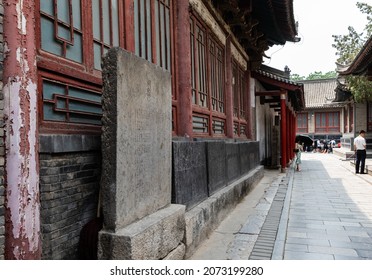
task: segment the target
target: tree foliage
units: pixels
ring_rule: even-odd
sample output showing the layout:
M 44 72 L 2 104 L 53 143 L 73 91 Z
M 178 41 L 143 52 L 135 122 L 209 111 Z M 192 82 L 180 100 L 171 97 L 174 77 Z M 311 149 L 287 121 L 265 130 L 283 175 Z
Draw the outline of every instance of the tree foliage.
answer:
M 358 2 L 356 5 L 362 13 L 366 15 L 367 19 L 367 23 L 363 31 L 359 33 L 353 27 L 349 26 L 348 29 L 348 34 L 344 35 L 333 35 L 334 43 L 332 46 L 337 49 L 336 54 L 338 57 L 337 62 L 342 65 L 347 66 L 352 63 L 354 59 L 359 52 L 367 41 L 372 35 L 372 6 L 365 3 Z M 362 76 L 348 76 L 346 79 L 348 88 L 353 95 L 356 102 L 372 101 L 372 82 L 368 81 L 366 77 Z
M 336 78 L 337 74 L 335 71 L 329 71 L 325 73 L 322 73 L 322 71 L 316 71 L 311 73 L 307 76 L 301 76 L 298 74 L 291 74 L 290 79 L 293 81 L 299 81 L 310 80 L 325 79 Z

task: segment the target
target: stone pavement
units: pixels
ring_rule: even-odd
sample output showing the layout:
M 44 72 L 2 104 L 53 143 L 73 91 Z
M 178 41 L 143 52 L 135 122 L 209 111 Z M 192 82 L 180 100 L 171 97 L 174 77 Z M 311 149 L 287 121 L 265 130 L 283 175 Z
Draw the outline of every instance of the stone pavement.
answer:
M 277 171 L 265 170 L 265 176 L 260 183 L 244 200 L 223 222 L 210 237 L 196 252 L 190 259 L 273 259 L 296 260 L 339 260 L 372 259 L 372 175 L 354 175 L 354 168 L 349 161 L 344 160 L 332 154 L 302 153 L 302 172 L 295 172 L 291 166 L 286 174 L 282 174 Z

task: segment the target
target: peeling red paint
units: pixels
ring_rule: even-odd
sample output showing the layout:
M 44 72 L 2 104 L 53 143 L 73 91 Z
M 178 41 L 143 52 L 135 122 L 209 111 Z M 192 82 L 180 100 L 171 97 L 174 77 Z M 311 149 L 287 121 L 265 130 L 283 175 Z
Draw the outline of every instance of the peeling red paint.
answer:
M 34 1 L 28 0 L 8 0 L 4 6 L 4 91 L 4 115 L 6 123 L 6 207 L 5 223 L 6 227 L 5 254 L 6 259 L 39 259 L 41 255 L 40 226 L 39 168 L 38 163 L 38 138 L 37 115 L 37 77 L 35 35 L 35 20 Z

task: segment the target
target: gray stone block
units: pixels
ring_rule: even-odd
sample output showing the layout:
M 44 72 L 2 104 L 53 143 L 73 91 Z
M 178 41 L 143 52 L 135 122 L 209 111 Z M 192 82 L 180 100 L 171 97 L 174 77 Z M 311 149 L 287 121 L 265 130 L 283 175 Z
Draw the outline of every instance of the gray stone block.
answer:
M 183 142 L 173 141 L 173 183 L 172 202 L 178 204 L 185 204 L 188 210 L 208 197 L 207 180 L 206 151 L 205 142 Z
M 112 48 L 107 54 L 103 61 L 103 91 L 102 104 L 103 108 L 102 129 L 102 201 L 104 216 L 105 230 L 117 230 L 125 227 L 142 218 L 155 212 L 171 203 L 171 84 L 170 73 L 151 63 L 119 48 Z
M 99 259 L 123 259 L 131 260 L 162 259 L 167 257 L 169 253 L 176 249 L 180 244 L 184 237 L 185 221 L 185 205 L 171 205 L 148 216 L 115 232 L 102 230 L 99 234 L 99 245 L 98 249 Z
M 227 184 L 226 163 L 226 145 L 225 141 L 214 141 L 212 142 L 206 142 L 207 147 L 208 175 L 208 192 L 209 196 L 216 192 Z
M 209 235 L 238 203 L 247 195 L 254 186 L 263 176 L 263 167 L 258 167 L 247 175 L 222 189 L 192 209 L 186 212 L 185 218 L 186 222 L 185 244 L 186 246 L 186 258 L 190 257 L 196 249 Z
M 231 182 L 239 177 L 241 173 L 240 164 L 239 144 L 235 143 L 226 143 L 226 158 L 227 174 L 227 178 L 228 182 Z
M 183 260 L 185 255 L 185 246 L 182 242 L 178 247 L 168 254 L 164 259 L 165 260 Z
M 91 135 L 40 135 L 39 140 L 39 149 L 40 153 L 66 153 L 73 152 L 94 151 L 99 150 L 101 145 L 99 136 Z
M 241 173 L 242 175 L 248 173 L 250 169 L 254 167 L 255 166 L 254 163 L 251 163 L 250 158 L 251 146 L 254 146 L 250 143 L 252 142 L 245 142 L 243 143 L 239 143 L 240 162 L 241 169 Z

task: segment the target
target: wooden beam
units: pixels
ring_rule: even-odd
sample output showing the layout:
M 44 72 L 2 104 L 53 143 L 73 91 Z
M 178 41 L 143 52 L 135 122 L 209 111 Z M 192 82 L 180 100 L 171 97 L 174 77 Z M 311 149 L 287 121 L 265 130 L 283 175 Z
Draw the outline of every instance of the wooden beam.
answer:
M 263 91 L 255 92 L 255 96 L 280 96 L 281 91 L 279 90 L 272 90 L 270 91 Z

